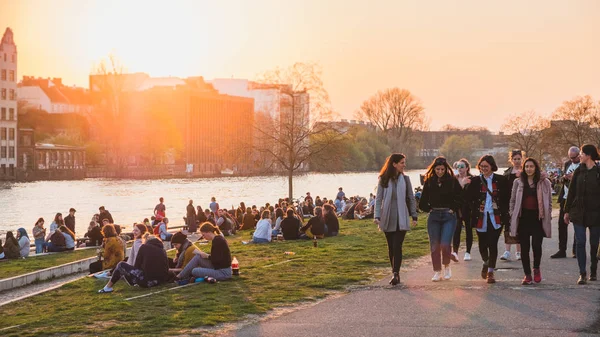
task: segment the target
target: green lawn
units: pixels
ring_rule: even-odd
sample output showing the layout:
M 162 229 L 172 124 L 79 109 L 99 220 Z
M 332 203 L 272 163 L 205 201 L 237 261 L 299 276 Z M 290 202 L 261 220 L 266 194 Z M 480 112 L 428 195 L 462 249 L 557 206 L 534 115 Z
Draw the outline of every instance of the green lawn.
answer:
M 87 249 L 83 250 L 78 250 L 53 254 L 35 257 L 35 255 L 25 259 L 18 259 L 5 261 L 0 263 L 0 279 L 2 279 L 24 274 L 60 265 L 91 257 L 96 255 L 96 249 Z
M 249 239 L 249 232 L 229 240 L 232 252 L 240 262 L 240 276 L 231 281 L 221 282 L 215 285 L 202 283 L 130 301 L 124 299 L 170 288 L 175 285 L 167 285 L 149 289 L 128 286 L 120 281 L 112 294 L 96 294 L 97 290 L 105 284 L 104 280 L 86 278 L 38 296 L 2 308 L 3 316 L 11 319 L 0 320 L 0 329 L 21 324 L 21 327 L 2 331 L 3 335 L 27 336 L 65 334 L 114 336 L 128 334 L 178 335 L 195 333 L 194 329 L 242 319 L 250 314 L 262 314 L 276 307 L 324 297 L 333 291 L 339 291 L 352 284 L 365 284 L 390 273 L 385 237 L 370 220 L 341 221 L 341 236 L 319 240 L 317 248 L 313 248 L 313 241 L 277 242 L 266 245 L 242 245 L 240 241 Z M 409 259 L 429 253 L 425 216 L 421 216 L 418 227 L 407 235 L 404 246 L 404 256 Z M 285 251 L 294 251 L 296 255 L 284 255 Z M 200 248 L 208 252 L 209 246 L 205 245 Z

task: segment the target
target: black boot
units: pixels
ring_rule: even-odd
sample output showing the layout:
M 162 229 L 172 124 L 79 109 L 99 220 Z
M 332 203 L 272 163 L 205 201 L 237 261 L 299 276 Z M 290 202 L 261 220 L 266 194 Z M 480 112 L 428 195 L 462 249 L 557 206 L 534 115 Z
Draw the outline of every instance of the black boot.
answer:
M 590 276 L 589 277 L 589 281 L 597 281 L 597 268 L 591 268 Z
M 580 276 L 577 282 L 578 285 L 585 285 L 587 283 L 586 278 L 587 280 L 586 273 L 582 273 L 584 274 L 580 274 Z
M 394 285 L 394 286 L 400 283 L 400 279 L 398 271 L 393 273 L 393 277 L 390 281 L 389 284 Z

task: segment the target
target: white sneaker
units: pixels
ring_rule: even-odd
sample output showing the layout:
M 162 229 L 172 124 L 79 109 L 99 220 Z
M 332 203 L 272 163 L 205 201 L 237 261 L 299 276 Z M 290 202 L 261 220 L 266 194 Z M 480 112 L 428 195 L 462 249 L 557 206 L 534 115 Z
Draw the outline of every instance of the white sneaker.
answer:
M 503 255 L 502 255 L 500 259 L 506 261 L 510 261 L 510 253 L 509 251 L 505 251 Z
M 452 275 L 451 274 L 451 269 L 449 265 L 444 267 L 444 280 L 450 280 Z
M 452 252 L 451 255 L 451 260 L 455 262 L 456 262 L 460 261 L 458 259 L 458 254 L 456 252 Z
M 520 261 L 521 259 L 521 254 L 520 252 L 516 252 L 515 255 L 517 260 Z
M 432 277 L 432 281 L 435 282 L 441 281 L 441 277 L 440 272 L 435 272 L 434 276 Z
M 471 261 L 472 259 L 470 253 L 466 252 L 464 256 L 464 259 L 462 260 L 467 261 Z

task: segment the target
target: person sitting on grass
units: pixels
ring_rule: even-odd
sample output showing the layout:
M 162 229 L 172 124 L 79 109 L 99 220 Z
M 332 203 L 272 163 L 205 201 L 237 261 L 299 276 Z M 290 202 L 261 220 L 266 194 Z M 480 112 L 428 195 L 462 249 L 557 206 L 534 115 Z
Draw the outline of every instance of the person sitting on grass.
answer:
M 64 236 L 65 240 L 65 249 L 66 251 L 70 251 L 74 250 L 75 246 L 75 235 L 69 228 L 64 225 L 60 225 L 59 229 L 62 235 Z
M 271 234 L 275 236 L 281 234 L 281 224 L 283 220 L 284 214 L 283 209 L 279 208 L 276 208 L 275 213 L 275 225 Z
M 339 221 L 336 214 L 334 206 L 333 206 L 329 204 L 325 204 L 323 207 L 325 215 L 324 217 L 325 225 L 327 229 L 326 236 L 337 236 L 339 232 Z
M 10 259 L 16 259 L 20 257 L 20 251 L 19 244 L 14 235 L 12 231 L 7 231 L 6 236 L 4 247 L 5 258 Z
M 262 213 L 261 220 L 257 224 L 255 232 L 254 231 L 252 242 L 255 243 L 267 243 L 271 242 L 272 231 L 272 227 L 270 217 L 270 211 L 265 209 Z
M 144 236 L 147 232 L 147 227 L 143 224 L 135 224 L 132 232 L 134 241 L 127 261 L 128 264 L 134 266 L 140 248 L 144 242 Z
M 181 232 L 176 232 L 172 238 L 171 243 L 176 250 L 177 250 L 176 257 L 172 259 L 169 258 L 169 263 L 170 271 L 179 272 L 191 261 L 194 256 L 194 251 L 197 249 L 190 240 L 188 240 L 186 235 Z
M 17 232 L 17 239 L 19 244 L 20 252 L 20 256 L 23 257 L 28 257 L 30 252 L 30 240 L 26 231 L 24 228 L 19 228 Z
M 48 252 L 62 252 L 66 250 L 66 241 L 65 237 L 58 228 L 50 235 L 49 240 L 46 245 L 47 245 L 47 248 Z
M 299 230 L 301 226 L 301 221 L 297 218 L 295 213 L 292 208 L 288 208 L 286 213 L 286 217 L 282 220 L 281 225 L 281 231 L 285 240 L 297 240 L 299 237 Z
M 315 207 L 315 216 L 312 217 L 305 226 L 300 229 L 301 232 L 305 234 L 307 238 L 313 238 L 313 235 L 320 239 L 324 238 L 325 234 L 327 231 L 324 220 L 323 215 L 323 211 L 322 207 Z
M 253 229 L 256 227 L 256 222 L 254 216 L 250 207 L 246 207 L 246 212 L 243 216 L 242 224 L 240 230 L 244 230 Z
M 105 238 L 104 244 L 104 252 L 102 257 L 102 261 L 97 261 L 90 264 L 90 274 L 94 274 L 103 270 L 111 269 L 115 268 L 118 263 L 124 260 L 124 253 L 121 241 L 116 232 L 114 225 L 109 224 L 101 228 Z
M 84 236 L 87 238 L 86 242 L 79 246 L 81 247 L 85 247 L 100 246 L 104 240 L 104 236 L 100 227 L 98 223 L 94 221 L 90 221 L 87 232 Z M 108 224 L 108 220 L 106 220 L 104 225 Z
M 113 287 L 120 279 L 124 279 L 130 286 L 139 285 L 140 287 L 149 288 L 167 282 L 172 279 L 174 275 L 168 271 L 168 261 L 166 253 L 163 248 L 163 244 L 161 240 L 153 236 L 148 236 L 147 240 L 140 248 L 134 266 L 123 261 L 119 262 L 113 272 L 110 281 L 97 293 L 108 293 L 113 292 Z
M 173 234 L 170 233 L 166 230 L 168 230 L 168 226 L 169 220 L 165 217 L 159 225 L 158 228 L 158 234 L 161 240 L 164 241 L 171 241 Z M 155 230 L 155 234 L 157 234 L 156 232 Z
M 200 230 L 201 236 L 205 239 L 212 242 L 211 253 L 208 254 L 200 250 L 194 250 L 195 255 L 192 259 L 177 276 L 176 280 L 182 280 L 184 284 L 193 276 L 194 278 L 201 277 L 211 277 L 220 281 L 232 278 L 231 260 L 232 261 L 230 250 L 227 241 L 221 234 L 220 230 L 215 226 L 207 222 L 201 225 Z

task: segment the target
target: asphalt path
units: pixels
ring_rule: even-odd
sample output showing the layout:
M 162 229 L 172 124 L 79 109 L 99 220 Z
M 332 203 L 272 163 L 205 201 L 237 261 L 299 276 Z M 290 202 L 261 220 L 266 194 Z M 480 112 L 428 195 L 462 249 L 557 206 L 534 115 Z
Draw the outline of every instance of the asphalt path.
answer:
M 222 334 L 226 336 L 274 336 L 346 336 L 527 336 L 600 336 L 600 328 L 597 322 L 600 308 L 600 282 L 590 282 L 586 285 L 576 285 L 578 274 L 577 261 L 568 252 L 568 258 L 550 260 L 550 255 L 557 251 L 557 218 L 553 220 L 553 238 L 544 240 L 541 268 L 543 279 L 541 283 L 528 286 L 521 286 L 523 274 L 521 261 L 497 261 L 496 284 L 488 284 L 480 276 L 482 261 L 476 245 L 472 249 L 473 261 L 461 261 L 465 247 L 461 247 L 460 262 L 451 265 L 453 275 L 451 280 L 434 283 L 431 279 L 433 273 L 429 257 L 424 257 L 401 272 L 401 285 L 394 287 L 388 285 L 389 277 L 374 284 L 316 304 L 273 317 L 264 318 L 252 324 L 243 324 Z M 499 243 L 499 253 L 504 252 L 504 244 L 502 236 Z M 573 239 L 572 225 L 569 229 L 569 242 Z M 381 244 L 385 245 L 383 234 Z

